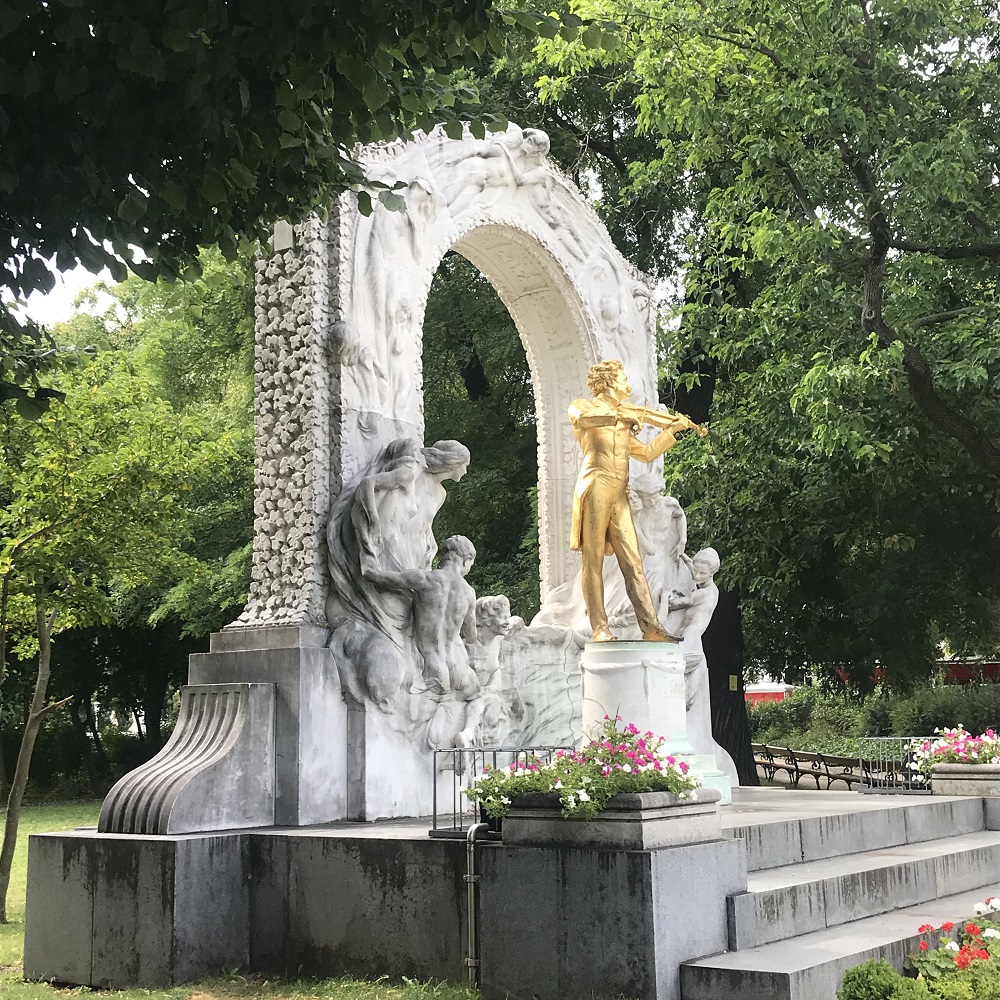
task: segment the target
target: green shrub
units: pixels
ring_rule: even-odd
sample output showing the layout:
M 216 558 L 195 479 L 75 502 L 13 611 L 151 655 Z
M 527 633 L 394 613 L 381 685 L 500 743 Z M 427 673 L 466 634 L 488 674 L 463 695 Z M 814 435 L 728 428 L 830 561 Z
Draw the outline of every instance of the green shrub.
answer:
M 883 959 L 873 959 L 851 969 L 846 973 L 841 987 L 837 993 L 838 1000 L 914 1000 L 921 997 L 927 998 L 928 993 L 922 984 L 904 977 Z
M 994 959 L 986 962 L 974 961 L 967 969 L 944 975 L 932 981 L 929 986 L 930 996 L 944 1000 L 1000 1000 L 1000 961 Z
M 892 712 L 898 700 L 887 692 L 877 691 L 865 699 L 862 710 L 861 734 L 867 736 L 878 737 L 894 735 Z
M 938 728 L 951 728 L 960 723 L 970 732 L 977 735 L 989 728 L 1000 728 L 1000 684 L 978 684 L 965 686 L 949 685 L 921 689 L 898 703 L 892 711 L 893 728 L 897 735 L 930 735 Z

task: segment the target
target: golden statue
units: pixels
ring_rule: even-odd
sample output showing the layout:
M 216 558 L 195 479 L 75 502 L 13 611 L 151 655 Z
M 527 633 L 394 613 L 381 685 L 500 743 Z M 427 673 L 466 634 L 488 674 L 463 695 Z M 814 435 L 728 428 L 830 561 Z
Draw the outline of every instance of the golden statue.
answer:
M 582 551 L 582 591 L 595 642 L 615 639 L 609 628 L 605 606 L 602 569 L 605 554 L 615 554 L 624 579 L 644 640 L 676 642 L 681 639 L 668 633 L 657 619 L 643 568 L 630 506 L 629 461 L 633 457 L 649 464 L 675 444 L 678 431 L 692 428 L 702 435 L 708 432 L 684 416 L 626 403 L 632 390 L 620 360 L 604 360 L 590 367 L 587 383 L 595 399 L 576 399 L 569 408 L 569 419 L 584 456 L 574 495 L 570 547 Z M 660 428 L 660 433 L 645 445 L 636 438 L 643 423 Z

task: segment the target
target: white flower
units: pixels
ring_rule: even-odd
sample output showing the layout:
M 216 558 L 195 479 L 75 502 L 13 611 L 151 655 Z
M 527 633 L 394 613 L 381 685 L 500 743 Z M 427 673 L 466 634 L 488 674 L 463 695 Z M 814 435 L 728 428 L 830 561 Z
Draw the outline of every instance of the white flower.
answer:
M 560 789 L 563 787 L 562 784 L 561 779 L 557 779 L 557 780 L 554 786 L 553 785 L 554 789 Z
M 566 807 L 569 809 L 573 809 L 576 805 L 576 799 L 572 795 L 567 798 L 566 803 Z
M 957 952 L 961 949 L 958 943 L 954 941 L 949 941 L 944 945 L 945 949 L 950 951 Z
M 981 916 L 987 913 L 989 909 L 988 905 L 985 903 L 976 903 L 974 906 L 974 913 L 979 916 Z
M 983 930 L 982 935 L 985 938 L 1000 938 L 1000 932 L 996 929 L 991 927 Z
M 500 799 L 501 803 L 505 805 L 510 805 L 511 801 L 510 797 L 505 796 L 501 796 Z
M 624 763 L 621 768 L 623 772 L 630 773 L 632 770 L 631 765 L 628 763 Z
M 582 789 L 578 793 L 578 797 L 581 802 L 585 802 L 590 801 L 590 797 L 586 790 Z
M 993 911 L 1000 911 L 1000 897 L 991 897 L 986 901 L 987 903 Z

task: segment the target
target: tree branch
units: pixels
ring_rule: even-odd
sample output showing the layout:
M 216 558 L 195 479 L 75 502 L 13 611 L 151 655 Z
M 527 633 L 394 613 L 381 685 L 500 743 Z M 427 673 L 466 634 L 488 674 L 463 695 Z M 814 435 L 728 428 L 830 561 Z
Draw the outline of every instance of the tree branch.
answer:
M 960 246 L 938 246 L 903 240 L 890 240 L 889 248 L 904 251 L 923 253 L 945 259 L 966 259 L 979 257 L 990 258 L 1000 257 L 1000 243 L 994 243 Z
M 791 165 L 783 160 L 777 160 L 778 164 L 788 180 L 808 220 L 815 221 L 819 218 L 818 209 L 809 197 L 799 177 Z
M 940 396 L 934 383 L 931 366 L 916 346 L 902 339 L 886 322 L 882 314 L 882 275 L 884 264 L 884 253 L 881 259 L 869 261 L 865 269 L 862 314 L 862 326 L 866 333 L 875 332 L 880 346 L 888 348 L 898 341 L 903 347 L 903 368 L 911 394 L 916 404 L 930 424 L 958 443 L 978 467 L 993 477 L 1000 477 L 1000 447 L 975 423 Z M 924 326 L 930 321 L 943 322 L 955 317 L 946 313 L 924 318 Z
M 950 321 L 970 312 L 973 311 L 972 307 L 963 307 L 957 309 L 925 316 L 913 321 L 910 325 L 910 330 L 915 331 L 923 327 L 934 325 Z
M 36 712 L 31 714 L 31 719 L 40 719 L 52 712 L 64 706 L 73 700 L 74 696 L 72 695 L 59 701 L 46 704 Z
M 742 50 L 763 55 L 769 59 L 781 72 L 788 72 L 784 63 L 776 51 L 761 43 L 751 43 L 732 36 L 707 32 L 704 37 L 732 45 Z
M 607 159 L 623 176 L 628 176 L 628 164 L 625 160 L 617 151 L 612 144 L 594 136 L 560 114 L 556 107 L 548 106 L 547 113 L 556 123 L 575 137 L 586 149 L 591 150 Z

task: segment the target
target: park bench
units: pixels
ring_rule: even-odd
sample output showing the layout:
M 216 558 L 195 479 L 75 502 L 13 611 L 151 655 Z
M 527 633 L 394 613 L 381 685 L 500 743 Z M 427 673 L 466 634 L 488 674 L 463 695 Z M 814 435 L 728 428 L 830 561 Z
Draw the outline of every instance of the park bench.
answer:
M 762 744 L 751 744 L 756 766 L 762 771 L 766 780 L 772 780 L 778 772 L 788 773 L 791 787 L 796 787 L 803 776 L 815 780 L 817 789 L 821 787 L 821 781 L 825 779 L 827 789 L 836 781 L 843 781 L 849 788 L 854 783 L 871 784 L 871 768 L 868 762 L 852 757 L 796 750 Z

